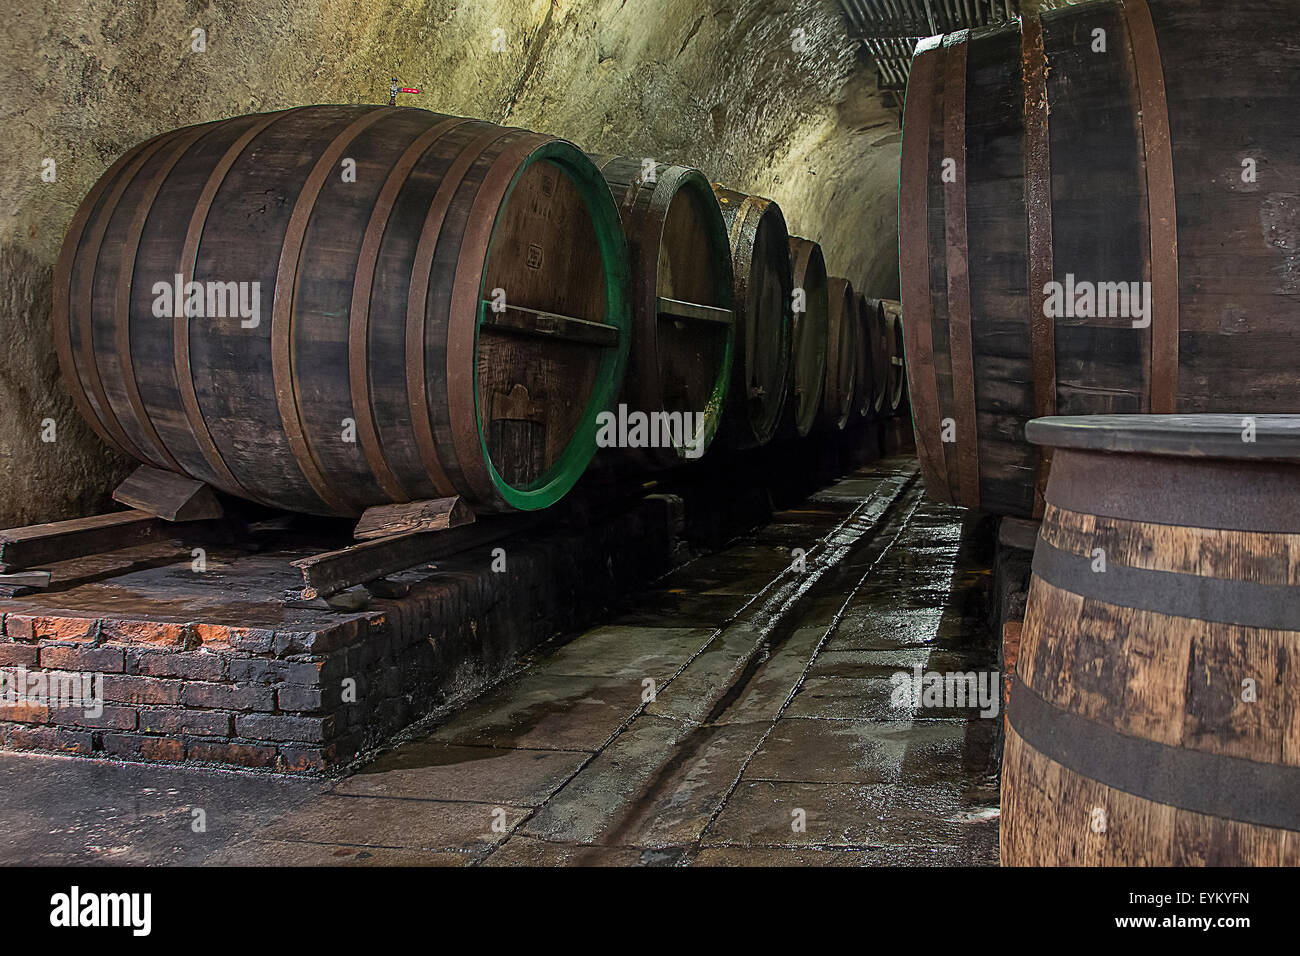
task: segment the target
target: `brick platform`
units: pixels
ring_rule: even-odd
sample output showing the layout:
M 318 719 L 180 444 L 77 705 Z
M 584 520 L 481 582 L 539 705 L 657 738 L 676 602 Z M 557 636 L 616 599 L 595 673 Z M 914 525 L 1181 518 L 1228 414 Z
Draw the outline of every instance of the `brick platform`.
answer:
M 304 540 L 302 531 L 267 532 L 257 548 L 208 545 L 206 571 L 191 570 L 191 541 L 146 545 L 54 566 L 51 589 L 0 602 L 0 669 L 56 680 L 87 674 L 102 692 L 102 712 L 92 715 L 81 708 L 0 702 L 0 748 L 133 760 L 203 763 L 297 773 L 325 773 L 345 766 L 414 722 L 466 700 L 510 671 L 521 655 L 554 636 L 588 626 L 613 605 L 685 560 L 689 546 L 712 549 L 767 518 L 775 501 L 792 500 L 901 442 L 873 426 L 800 442 L 778 443 L 742 456 L 722 456 L 664 482 L 657 495 L 615 503 L 593 474 L 534 531 L 388 578 L 411 589 L 402 598 L 373 600 L 356 613 L 284 605 L 283 595 L 303 582 L 289 562 L 346 543 L 338 536 Z M 491 571 L 493 547 L 506 549 L 506 571 Z
M 204 572 L 192 571 L 188 547 L 144 546 L 77 562 L 59 572 L 68 582 L 48 593 L 0 601 L 0 667 L 59 680 L 86 673 L 102 691 L 102 714 L 28 703 L 0 704 L 0 747 L 171 763 L 185 761 L 318 774 L 344 765 L 415 720 L 477 691 L 506 672 L 520 654 L 560 632 L 584 625 L 623 592 L 671 568 L 682 519 L 675 498 L 649 497 L 586 526 L 562 526 L 497 544 L 506 550 L 506 571 L 492 572 L 490 546 L 392 577 L 411 587 L 403 598 L 373 601 L 360 613 L 283 606 L 279 597 L 301 579 L 289 563 L 312 550 L 272 544 L 259 553 L 213 547 Z

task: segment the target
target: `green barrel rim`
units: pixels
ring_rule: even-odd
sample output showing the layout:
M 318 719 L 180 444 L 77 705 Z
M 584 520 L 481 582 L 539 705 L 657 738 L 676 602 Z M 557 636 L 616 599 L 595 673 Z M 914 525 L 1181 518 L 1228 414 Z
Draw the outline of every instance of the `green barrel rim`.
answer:
M 617 209 L 609 189 L 596 166 L 575 145 L 563 140 L 553 140 L 539 147 L 520 165 L 502 199 L 488 246 L 487 261 L 491 258 L 497 237 L 497 226 L 523 173 L 534 163 L 548 159 L 568 173 L 590 213 L 605 275 L 606 297 L 605 322 L 619 329 L 618 345 L 603 350 L 594 385 L 582 418 L 562 455 L 543 475 L 526 488 L 515 488 L 500 475 L 489 453 L 478 400 L 478 371 L 476 362 L 473 382 L 476 422 L 481 452 L 496 490 L 511 507 L 523 511 L 539 510 L 552 506 L 564 497 L 585 471 L 596 450 L 596 417 L 616 399 L 621 389 L 628 356 L 632 320 L 628 287 L 630 272 L 627 247 Z M 486 268 L 480 282 L 475 334 L 475 355 L 484 317 Z

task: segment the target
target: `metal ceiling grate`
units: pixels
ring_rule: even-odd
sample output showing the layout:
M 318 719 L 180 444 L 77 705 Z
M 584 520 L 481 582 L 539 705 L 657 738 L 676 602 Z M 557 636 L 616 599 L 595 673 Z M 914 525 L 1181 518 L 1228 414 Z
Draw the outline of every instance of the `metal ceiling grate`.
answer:
M 881 90 L 901 91 L 905 88 L 915 45 L 921 38 L 967 28 L 1003 23 L 1019 17 L 1022 0 L 839 0 L 839 5 L 849 25 L 849 37 L 860 40 L 873 57 L 877 66 Z M 1030 0 L 1038 9 L 1049 9 L 1070 4 L 1073 0 Z

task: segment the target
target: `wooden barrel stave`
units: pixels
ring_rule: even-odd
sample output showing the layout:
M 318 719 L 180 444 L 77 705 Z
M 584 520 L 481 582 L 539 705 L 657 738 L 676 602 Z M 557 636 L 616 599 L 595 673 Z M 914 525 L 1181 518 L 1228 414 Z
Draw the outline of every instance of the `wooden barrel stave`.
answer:
M 791 293 L 793 286 L 788 247 L 788 231 L 780 207 L 771 200 L 736 192 L 714 183 L 714 189 L 727 226 L 732 247 L 736 317 L 736 356 L 726 417 L 729 442 L 741 449 L 767 444 L 776 432 L 790 387 L 792 335 Z
M 1300 780 L 1300 737 L 1290 712 L 1300 686 L 1300 671 L 1293 666 L 1300 615 L 1293 589 L 1300 584 L 1300 507 L 1278 492 L 1295 484 L 1299 420 L 1289 416 L 1290 462 L 1234 450 L 1230 441 L 1212 447 L 1184 421 L 1166 433 L 1184 445 L 1176 449 L 1135 431 L 1133 422 L 1163 426 L 1162 416 L 1128 416 L 1129 422 L 1095 417 L 1041 420 L 1036 438 L 1057 442 L 1053 466 L 1009 710 L 1003 774 L 1002 862 L 1012 865 L 1293 865 L 1300 860 L 1300 810 L 1293 797 Z M 1147 453 L 1103 450 L 1101 438 L 1120 429 L 1147 447 Z M 1240 427 L 1239 416 L 1211 416 L 1227 436 Z M 1261 442 L 1270 441 L 1278 419 L 1259 416 Z
M 618 386 L 627 337 L 600 335 L 601 346 L 501 328 L 480 299 L 502 286 L 510 304 L 626 328 L 626 259 L 616 211 L 594 169 L 569 143 L 418 110 L 364 107 L 313 107 L 227 121 L 165 134 L 109 173 L 69 236 L 55 288 L 67 287 L 66 305 L 55 310 L 61 361 L 73 391 L 113 442 L 143 461 L 193 475 L 229 492 L 288 509 L 355 515 L 371 504 L 461 493 L 482 511 L 546 506 L 573 483 L 594 448 L 594 414 Z M 259 327 L 244 329 L 237 320 L 153 315 L 153 283 L 179 274 L 186 280 L 262 283 Z M 357 162 L 357 181 L 346 183 L 337 170 L 344 155 Z M 381 191 L 387 207 L 380 222 L 373 209 Z M 137 253 L 119 261 L 120 247 Z
M 633 268 L 632 285 L 635 327 L 623 397 L 634 411 L 700 415 L 700 445 L 696 457 L 711 445 L 720 425 L 730 383 L 735 344 L 734 282 L 727 228 L 707 177 L 692 167 L 656 163 L 653 178 L 644 176 L 644 160 L 634 157 L 593 156 L 619 207 Z M 635 450 L 636 459 L 647 468 L 667 468 L 683 463 L 688 448 L 648 448 Z M 660 309 L 663 300 L 706 306 L 731 312 L 730 322 L 704 320 Z
M 804 292 L 804 309 L 793 312 L 792 353 L 791 357 L 793 393 L 787 403 L 787 417 L 795 434 L 803 438 L 812 430 L 821 406 L 826 382 L 829 316 L 829 288 L 824 256 L 819 244 L 799 237 L 789 237 L 793 287 Z
M 1027 16 L 1023 36 L 1017 25 L 966 32 L 923 44 L 914 63 L 904 137 L 902 212 L 903 283 L 910 316 L 909 347 L 922 361 L 909 363 L 920 455 L 928 490 L 937 497 L 999 513 L 1026 515 L 1040 512 L 1048 462 L 1023 440 L 1023 425 L 1033 415 L 1226 410 L 1248 403 L 1259 412 L 1295 410 L 1296 375 L 1278 356 L 1295 324 L 1291 255 L 1278 245 L 1280 183 L 1299 173 L 1294 125 L 1277 121 L 1294 95 L 1294 28 L 1284 24 L 1261 39 L 1245 16 L 1222 25 L 1212 11 L 1163 0 L 1103 1 Z M 1043 279 L 1065 282 L 1068 273 L 1090 281 L 1152 281 L 1151 327 L 1136 331 L 1127 317 L 1041 319 Z M 1270 171 L 1253 185 L 1239 181 L 1246 151 L 1267 163 Z M 1257 22 L 1291 23 L 1278 0 L 1256 0 Z M 956 183 L 942 181 L 943 159 L 959 159 Z M 1091 51 L 1094 29 L 1106 31 L 1107 55 Z M 946 418 L 956 422 L 956 442 L 936 438 Z

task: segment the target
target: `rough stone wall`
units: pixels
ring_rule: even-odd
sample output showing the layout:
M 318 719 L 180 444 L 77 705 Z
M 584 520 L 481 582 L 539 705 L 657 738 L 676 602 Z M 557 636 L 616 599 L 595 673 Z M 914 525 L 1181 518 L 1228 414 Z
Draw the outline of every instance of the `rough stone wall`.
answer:
M 131 465 L 104 447 L 77 415 L 58 380 L 49 322 L 52 271 L 64 232 L 83 196 L 112 161 L 135 142 L 172 128 L 233 115 L 316 102 L 386 102 L 390 76 L 426 91 L 402 102 L 561 135 L 594 152 L 625 153 L 696 165 L 732 187 L 771 196 L 783 205 L 791 231 L 822 242 L 831 271 L 878 295 L 897 297 L 896 200 L 899 134 L 896 112 L 877 93 L 874 68 L 852 44 L 832 0 L 299 0 L 9 0 L 0 37 L 0 198 L 0 317 L 9 349 L 0 358 L 0 527 L 73 516 L 98 507 Z M 42 442 L 43 420 L 55 420 L 57 441 Z M 206 52 L 192 50 L 194 29 L 206 30 Z M 54 183 L 40 178 L 46 157 L 57 163 Z

